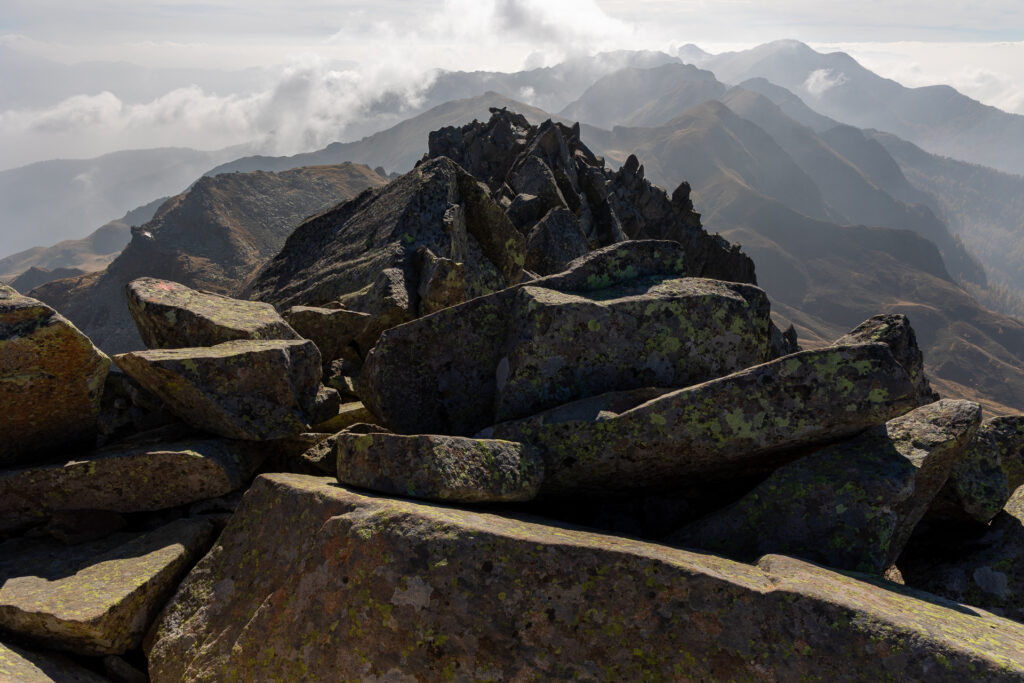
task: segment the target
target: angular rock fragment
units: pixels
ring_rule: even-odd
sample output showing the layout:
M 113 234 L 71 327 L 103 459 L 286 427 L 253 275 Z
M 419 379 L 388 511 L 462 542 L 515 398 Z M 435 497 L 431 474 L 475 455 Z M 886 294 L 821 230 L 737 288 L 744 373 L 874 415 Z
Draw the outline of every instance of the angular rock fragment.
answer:
M 907 585 L 926 590 L 951 600 L 982 608 L 1024 623 L 1024 488 L 1020 488 L 1010 499 L 1003 510 L 986 527 L 952 528 L 946 523 L 931 523 L 925 534 L 915 534 L 897 564 Z
M 928 516 L 987 524 L 1001 511 L 1015 491 L 1024 484 L 1024 415 L 991 418 L 981 426 L 963 457 L 956 465 Z
M 335 436 L 337 455 L 337 478 L 342 483 L 379 492 L 436 501 L 468 503 L 528 501 L 535 497 L 543 478 L 543 464 L 532 450 L 522 444 L 504 441 L 433 435 L 417 435 L 409 436 L 381 433 L 357 434 L 342 432 Z
M 235 299 L 214 293 L 199 291 L 175 282 L 154 278 L 145 277 L 132 280 L 126 287 L 128 307 L 141 337 L 147 348 L 158 349 L 211 346 L 233 340 L 299 339 L 299 335 L 285 321 L 270 304 Z
M 564 271 L 570 262 L 588 253 L 590 249 L 586 236 L 579 227 L 571 212 L 565 208 L 556 208 L 548 212 L 530 231 L 527 237 L 525 257 L 525 268 L 542 275 L 548 275 Z
M 114 446 L 92 453 L 87 457 L 24 468 L 0 471 L 0 529 L 44 520 L 54 511 L 79 509 L 130 512 L 159 510 L 226 494 L 246 485 L 266 454 L 258 444 L 221 439 L 192 439 L 176 442 L 136 443 Z
M 755 566 L 618 537 L 397 499 L 359 495 L 326 478 L 268 474 L 258 479 L 213 549 L 189 575 L 147 638 L 146 648 L 153 682 L 213 679 L 230 670 L 241 680 L 362 680 L 411 676 L 433 680 L 454 674 L 467 680 L 570 679 L 759 680 L 769 672 L 776 680 L 823 679 L 901 680 L 1015 680 L 1024 675 L 1024 626 L 979 611 L 972 614 L 927 594 L 889 588 L 791 559 L 771 556 Z
M 109 679 L 99 675 L 63 656 L 56 654 L 31 651 L 8 644 L 0 643 L 0 680 L 15 683 L 110 683 Z
M 90 340 L 54 309 L 34 299 L 24 296 L 9 287 L 0 284 L 0 436 L 0 465 L 28 462 L 60 449 L 91 445 L 95 438 L 102 391 L 111 360 L 95 347 Z
M 254 340 L 225 342 L 212 347 L 154 350 L 125 353 L 114 357 L 118 366 L 145 388 L 162 399 L 173 413 L 192 426 L 228 438 L 248 440 L 265 440 L 279 438 L 304 431 L 316 405 L 322 369 L 320 355 L 313 342 L 306 340 Z
M 780 468 L 741 500 L 687 527 L 669 538 L 672 543 L 719 552 L 741 560 L 751 560 L 769 552 L 793 555 L 836 568 L 881 574 L 894 564 L 908 539 L 975 433 L 981 419 L 981 407 L 968 401 L 943 400 L 920 408 L 844 442 L 835 444 Z
M 907 372 L 915 386 L 920 406 L 939 400 L 939 395 L 931 389 L 923 368 L 923 355 L 918 345 L 915 333 L 907 317 L 900 314 L 882 314 L 873 317 L 862 323 L 849 333 L 835 341 L 834 345 L 842 345 L 867 342 L 878 342 L 888 344 L 894 356 Z
M 92 656 L 123 653 L 138 646 L 150 621 L 195 560 L 205 551 L 212 537 L 213 525 L 210 521 L 182 519 L 145 534 L 118 534 L 99 541 L 71 547 L 58 546 L 51 542 L 17 539 L 0 544 L 0 628 L 70 652 Z
M 360 402 L 350 402 L 341 405 L 332 417 L 314 426 L 318 431 L 325 433 L 334 433 L 345 429 L 354 424 L 373 422 L 376 417 Z
M 622 489 L 656 488 L 723 480 L 768 472 L 795 456 L 793 451 L 849 437 L 912 409 L 916 403 L 913 384 L 885 344 L 859 344 L 801 352 L 691 387 L 629 404 L 620 393 L 573 403 L 521 420 L 503 423 L 481 431 L 477 436 L 523 442 L 538 448 L 546 466 L 542 495 L 588 494 L 599 495 Z
M 770 329 L 769 304 L 763 291 L 751 285 L 681 277 L 664 273 L 680 266 L 681 247 L 665 242 L 646 244 L 626 242 L 572 263 L 569 271 L 480 298 L 387 331 L 367 358 L 360 378 L 365 405 L 388 426 L 400 432 L 469 434 L 497 421 L 522 417 L 584 396 L 647 386 L 682 387 L 768 360 Z
M 369 314 L 345 309 L 307 306 L 292 306 L 286 314 L 289 324 L 304 338 L 312 340 L 320 351 L 324 366 L 329 366 L 332 361 L 343 357 L 347 347 L 356 341 L 365 329 L 370 319 Z

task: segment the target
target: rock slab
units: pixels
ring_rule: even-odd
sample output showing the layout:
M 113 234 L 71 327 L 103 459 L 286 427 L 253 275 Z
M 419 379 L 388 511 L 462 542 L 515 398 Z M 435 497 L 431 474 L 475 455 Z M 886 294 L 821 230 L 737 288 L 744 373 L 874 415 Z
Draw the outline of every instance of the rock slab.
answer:
M 212 680 L 230 670 L 241 680 L 620 679 L 708 680 L 820 678 L 824 680 L 866 680 L 1019 680 L 1024 673 L 1024 626 L 980 611 L 970 614 L 927 594 L 894 589 L 775 555 L 754 566 L 628 539 L 402 500 L 364 496 L 339 487 L 332 479 L 281 474 L 260 476 L 213 549 L 189 575 L 146 639 L 152 681 Z
M 247 440 L 266 440 L 284 437 L 304 431 L 315 410 L 322 372 L 320 355 L 313 342 L 307 340 L 228 341 L 211 347 L 139 351 L 117 355 L 114 360 L 123 371 L 166 403 L 170 410 L 189 425 L 227 438 Z
M 356 434 L 343 432 L 336 435 L 337 478 L 342 483 L 379 492 L 435 501 L 467 503 L 528 501 L 536 496 L 543 478 L 543 464 L 534 451 L 522 444 L 504 441 L 433 435 L 418 435 L 408 436 L 382 433 Z
M 108 679 L 93 672 L 62 656 L 55 654 L 31 651 L 11 645 L 0 644 L 0 680 L 19 683 L 111 683 Z
M 119 534 L 96 542 L 68 547 L 46 542 L 19 539 L 0 544 L 0 628 L 70 652 L 95 656 L 123 653 L 138 646 L 152 618 L 199 555 L 208 547 L 214 528 L 210 521 L 183 519 L 146 534 Z
M 836 444 L 781 467 L 741 500 L 687 527 L 670 538 L 671 542 L 726 554 L 739 560 L 752 560 L 766 553 L 785 553 L 837 568 L 881 574 L 893 566 L 914 530 L 967 447 L 981 421 L 981 407 L 968 401 L 944 400 L 920 408 L 850 440 Z
M 89 446 L 95 439 L 103 386 L 111 360 L 95 347 L 89 339 L 54 309 L 7 286 L 0 285 L 0 425 L 0 465 L 28 462 L 64 447 Z

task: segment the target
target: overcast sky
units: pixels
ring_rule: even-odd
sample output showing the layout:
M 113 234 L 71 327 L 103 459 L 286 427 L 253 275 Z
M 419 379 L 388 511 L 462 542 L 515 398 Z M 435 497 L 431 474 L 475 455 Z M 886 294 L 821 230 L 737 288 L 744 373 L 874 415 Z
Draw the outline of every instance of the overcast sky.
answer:
M 568 55 L 618 48 L 674 50 L 689 42 L 713 52 L 744 47 L 781 38 L 797 38 L 819 49 L 844 49 L 875 71 L 911 86 L 947 82 L 974 98 L 1024 114 L 1024 3 L 1019 0 L 822 2 L 818 0 L 458 0 L 357 2 L 310 0 L 219 0 L 153 3 L 134 0 L 4 0 L 0 18 L 0 44 L 23 54 L 71 64 L 91 60 L 119 60 L 148 66 L 223 69 L 278 65 L 257 88 L 215 92 L 209 87 L 177 87 L 143 102 L 127 102 L 115 82 L 94 91 L 69 93 L 62 101 L 0 109 L 0 169 L 54 156 L 90 156 L 119 148 L 176 144 L 210 149 L 255 139 L 273 129 L 276 136 L 272 152 L 289 153 L 327 143 L 358 106 L 386 87 L 414 94 L 428 68 L 510 70 L 554 64 Z

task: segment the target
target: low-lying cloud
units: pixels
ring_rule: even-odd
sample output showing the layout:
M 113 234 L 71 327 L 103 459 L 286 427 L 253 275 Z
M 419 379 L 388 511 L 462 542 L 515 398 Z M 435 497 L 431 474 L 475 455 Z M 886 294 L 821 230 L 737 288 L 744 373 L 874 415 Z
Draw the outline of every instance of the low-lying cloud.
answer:
M 829 90 L 846 82 L 847 79 L 844 73 L 837 73 L 830 69 L 818 69 L 810 73 L 803 85 L 803 90 L 815 97 L 819 97 Z

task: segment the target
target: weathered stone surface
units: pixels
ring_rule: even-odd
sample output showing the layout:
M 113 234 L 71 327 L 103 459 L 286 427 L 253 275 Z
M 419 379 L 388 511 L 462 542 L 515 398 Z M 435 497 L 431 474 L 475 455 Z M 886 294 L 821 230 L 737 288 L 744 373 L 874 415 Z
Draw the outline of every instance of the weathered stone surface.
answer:
M 956 464 L 947 482 L 929 513 L 930 516 L 987 524 L 1001 511 L 1015 491 L 1024 484 L 1024 415 L 991 418 L 983 424 L 969 446 L 963 458 Z
M 137 647 L 150 621 L 198 556 L 205 551 L 212 537 L 213 525 L 210 521 L 182 519 L 145 534 L 118 534 L 96 542 L 68 547 L 40 541 L 12 540 L 0 545 L 0 628 L 46 643 L 60 649 L 87 655 L 119 654 Z
M 525 256 L 525 268 L 542 275 L 548 275 L 564 271 L 570 262 L 588 253 L 590 249 L 586 236 L 580 228 L 573 215 L 568 209 L 561 207 L 550 210 L 530 231 L 527 237 Z
M 366 327 L 370 319 L 370 314 L 344 309 L 307 306 L 292 306 L 285 315 L 290 325 L 304 338 L 312 340 L 320 351 L 324 366 L 329 366 L 331 362 L 342 357 L 346 348 L 356 340 Z
M 239 340 L 298 339 L 299 335 L 284 320 L 270 304 L 235 299 L 215 293 L 199 291 L 175 282 L 145 276 L 129 282 L 126 287 L 128 308 L 144 343 L 150 349 L 178 348 L 211 346 L 228 341 Z
M 907 584 L 953 600 L 982 608 L 1024 623 L 1024 488 L 1020 488 L 1010 499 L 1003 510 L 997 514 L 988 526 L 952 529 L 945 523 L 931 523 L 925 534 L 916 534 L 899 560 L 899 570 Z
M 317 431 L 325 433 L 334 433 L 345 429 L 354 424 L 372 422 L 377 418 L 359 401 L 341 404 L 332 417 L 314 426 Z
M 65 318 L 43 303 L 20 294 L 10 287 L 0 285 L 0 435 L 0 465 L 25 462 L 58 449 L 89 445 L 95 438 L 102 391 L 111 360 Z
M 221 439 L 191 439 L 172 443 L 145 442 L 120 445 L 97 451 L 87 457 L 25 468 L 0 471 L 0 529 L 43 520 L 55 511 L 71 509 L 104 510 L 118 512 L 153 511 L 227 494 L 247 483 L 265 455 L 259 444 Z
M 31 651 L 11 645 L 0 643 L 0 681 L 15 683 L 110 683 L 110 680 L 85 668 L 63 656 L 55 654 Z
M 410 436 L 381 433 L 357 434 L 343 432 L 336 435 L 337 478 L 342 483 L 379 492 L 436 501 L 468 503 L 529 501 L 536 496 L 543 478 L 543 464 L 535 452 L 522 444 L 504 441 L 435 435 L 416 435 Z
M 103 446 L 141 433 L 166 427 L 181 422 L 167 408 L 159 398 L 142 388 L 140 384 L 119 370 L 115 365 L 107 375 L 104 385 L 98 424 L 99 437 L 96 446 Z
M 146 640 L 153 682 L 215 679 L 230 670 L 241 680 L 417 680 L 454 679 L 783 680 L 1019 680 L 1024 674 L 1024 626 L 923 594 L 840 574 L 796 560 L 771 556 L 756 566 L 622 538 L 402 500 L 358 495 L 325 478 L 270 474 L 259 478 L 214 548 L 188 576 Z
M 687 527 L 669 538 L 672 543 L 723 553 L 736 559 L 751 560 L 769 552 L 793 555 L 837 568 L 882 574 L 894 564 L 913 531 L 963 453 L 981 421 L 981 407 L 968 401 L 943 400 L 920 408 L 849 440 L 829 447 L 780 468 L 741 500 Z
M 907 317 L 900 314 L 882 314 L 873 317 L 862 323 L 849 333 L 835 341 L 836 346 L 865 342 L 880 342 L 889 345 L 897 361 L 904 367 L 914 384 L 921 406 L 939 400 L 939 395 L 931 389 L 923 367 L 923 355 L 918 345 L 915 333 Z
M 544 495 L 584 493 L 597 495 L 626 488 L 656 488 L 721 480 L 768 472 L 794 456 L 793 451 L 842 439 L 911 410 L 917 404 L 912 383 L 885 344 L 861 344 L 802 352 L 659 397 L 630 402 L 628 394 L 613 394 L 567 405 L 518 421 L 503 423 L 482 431 L 476 436 L 523 442 L 537 447 L 545 462 Z
M 751 285 L 679 277 L 663 272 L 681 267 L 678 243 L 625 243 L 575 261 L 567 272 L 537 280 L 459 305 L 388 331 L 367 357 L 360 379 L 364 404 L 388 426 L 399 432 L 469 434 L 495 422 L 525 416 L 585 396 L 646 386 L 683 387 L 768 360 L 770 331 L 769 304 L 763 291 Z
M 280 306 L 319 305 L 339 300 L 350 310 L 368 313 L 372 321 L 363 331 L 359 343 L 362 351 L 369 350 L 380 331 L 422 315 L 419 292 L 421 284 L 430 285 L 432 269 L 417 253 L 423 247 L 437 258 L 464 265 L 464 298 L 479 296 L 518 282 L 522 273 L 524 240 L 483 185 L 450 159 L 437 159 L 421 165 L 381 189 L 365 192 L 354 200 L 307 220 L 293 232 L 279 255 L 268 263 L 252 285 L 254 297 Z M 428 287 L 428 311 L 432 306 Z
M 123 371 L 165 402 L 172 412 L 190 425 L 224 437 L 247 440 L 263 440 L 279 438 L 304 431 L 315 407 L 321 378 L 321 359 L 315 344 L 307 340 L 253 340 L 225 342 L 212 347 L 140 351 L 117 355 L 114 360 Z

